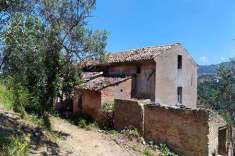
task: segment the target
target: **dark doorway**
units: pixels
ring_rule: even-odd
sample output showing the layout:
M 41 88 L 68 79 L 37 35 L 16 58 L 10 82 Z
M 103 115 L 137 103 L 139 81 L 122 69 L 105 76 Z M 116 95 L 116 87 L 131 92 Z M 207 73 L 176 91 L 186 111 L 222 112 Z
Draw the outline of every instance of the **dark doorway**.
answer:
M 84 111 L 82 110 L 83 108 L 82 104 L 83 104 L 82 96 L 81 94 L 78 98 L 78 106 L 79 112 L 80 112 Z
M 226 146 L 226 142 L 227 128 L 223 127 L 221 128 L 219 128 L 218 137 L 218 154 L 222 155 L 226 155 L 227 153 Z
M 177 87 L 177 100 L 179 104 L 182 104 L 182 98 L 183 88 L 181 87 Z

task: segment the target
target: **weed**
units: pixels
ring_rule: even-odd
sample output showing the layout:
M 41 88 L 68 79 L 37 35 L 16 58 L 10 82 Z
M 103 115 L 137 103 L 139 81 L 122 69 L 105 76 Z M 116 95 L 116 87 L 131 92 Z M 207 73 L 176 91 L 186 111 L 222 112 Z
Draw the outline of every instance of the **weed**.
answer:
M 105 112 L 113 111 L 114 106 L 114 102 L 107 102 L 103 104 L 102 105 L 102 111 Z
M 126 129 L 121 131 L 121 133 L 128 137 L 128 139 L 132 140 L 132 139 L 136 138 L 135 139 L 139 140 L 141 138 L 139 133 L 137 129 L 135 128 L 133 129 Z
M 178 155 L 172 152 L 171 151 L 166 144 L 160 144 L 160 145 L 159 149 L 164 156 L 178 156 Z
M 27 155 L 27 153 L 29 149 L 29 138 L 31 137 L 22 135 L 21 137 L 14 136 L 10 136 L 5 134 L 0 134 L 0 156 L 23 156 Z
M 98 127 L 97 123 L 90 117 L 86 115 L 82 114 L 83 115 L 74 115 L 67 119 L 69 122 L 81 128 L 83 128 L 87 130 L 90 130 Z
M 143 152 L 144 156 L 153 156 L 153 153 L 152 153 L 150 148 L 148 147 L 146 147 Z
M 3 105 L 5 109 L 9 110 L 13 109 L 13 104 L 14 102 L 12 92 L 5 87 L 5 86 L 0 83 L 0 97 L 1 105 Z

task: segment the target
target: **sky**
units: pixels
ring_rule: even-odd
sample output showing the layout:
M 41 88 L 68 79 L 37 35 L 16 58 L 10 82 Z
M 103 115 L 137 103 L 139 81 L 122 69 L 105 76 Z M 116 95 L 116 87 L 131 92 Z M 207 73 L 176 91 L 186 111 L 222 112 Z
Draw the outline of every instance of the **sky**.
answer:
M 214 64 L 226 61 L 235 56 L 235 0 L 97 0 L 97 6 L 90 19 L 89 24 L 92 29 L 104 29 L 108 31 L 109 35 L 107 49 L 108 52 L 112 52 L 126 50 L 136 48 L 141 48 L 147 46 L 151 46 L 169 44 L 178 42 L 183 44 L 183 45 L 193 57 L 197 63 L 203 65 Z

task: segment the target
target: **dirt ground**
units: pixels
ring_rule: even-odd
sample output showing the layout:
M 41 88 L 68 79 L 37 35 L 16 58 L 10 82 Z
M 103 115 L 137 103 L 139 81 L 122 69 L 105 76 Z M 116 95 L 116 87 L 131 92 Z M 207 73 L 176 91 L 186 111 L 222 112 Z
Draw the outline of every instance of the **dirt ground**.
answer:
M 67 121 L 56 117 L 51 117 L 52 128 L 52 132 L 49 132 L 35 126 L 29 122 L 21 119 L 18 115 L 12 112 L 5 111 L 0 108 L 0 132 L 5 132 L 9 134 L 18 134 L 19 130 L 24 132 L 27 135 L 31 135 L 30 142 L 30 151 L 29 155 L 37 156 L 41 155 L 70 156 L 139 156 L 144 155 L 145 146 L 140 143 L 134 142 L 129 140 L 124 137 L 113 135 L 101 130 L 97 129 L 87 130 L 83 129 L 71 124 Z M 151 156 L 159 155 L 159 152 L 152 152 Z
M 53 128 L 57 131 L 62 131 L 60 132 L 71 134 L 66 139 L 59 142 L 60 147 L 67 150 L 71 151 L 71 155 L 88 156 L 127 156 L 136 155 L 133 152 L 123 148 L 110 138 L 108 136 L 93 130 L 88 131 L 84 129 L 77 128 L 76 126 L 72 125 L 66 121 L 57 118 L 53 118 L 52 121 Z

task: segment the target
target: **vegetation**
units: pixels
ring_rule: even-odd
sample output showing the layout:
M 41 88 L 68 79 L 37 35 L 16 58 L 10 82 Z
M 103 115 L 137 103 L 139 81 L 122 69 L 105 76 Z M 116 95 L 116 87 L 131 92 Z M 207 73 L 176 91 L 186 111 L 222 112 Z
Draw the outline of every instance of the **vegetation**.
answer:
M 146 147 L 143 152 L 144 156 L 153 156 L 153 155 L 150 148 L 148 147 Z
M 161 152 L 164 156 L 178 156 L 178 155 L 174 153 L 170 150 L 166 144 L 160 144 L 160 147 L 159 148 Z
M 81 115 L 73 115 L 68 118 L 65 119 L 67 120 L 71 123 L 81 128 L 88 130 L 94 129 L 99 127 L 97 123 L 89 116 L 84 114 L 79 114 Z
M 29 137 L 27 136 L 21 135 L 23 136 L 11 136 L 4 134 L 0 133 L 0 155 L 3 156 L 23 156 L 27 155 L 27 154 L 29 147 Z
M 105 56 L 105 49 L 107 37 L 107 33 L 102 30 L 93 31 L 88 28 L 87 23 L 92 11 L 95 7 L 95 0 L 73 0 L 69 1 L 65 0 L 31 0 L 27 1 L 23 0 L 6 0 L 1 2 L 0 12 L 2 16 L 0 18 L 0 40 L 2 44 L 2 55 L 1 70 L 3 71 L 4 85 L 11 91 L 13 95 L 12 99 L 13 103 L 12 105 L 14 110 L 24 115 L 26 112 L 36 114 L 44 120 L 46 127 L 50 127 L 48 116 L 48 112 L 52 112 L 56 98 L 61 98 L 66 97 L 67 99 L 71 98 L 71 93 L 74 85 L 79 84 L 79 70 L 75 65 L 87 59 L 97 59 L 104 60 Z
M 139 141 L 141 140 L 140 134 L 139 133 L 137 129 L 135 128 L 133 129 L 126 129 L 121 131 L 121 135 L 122 134 L 128 138 L 129 140 L 136 139 Z
M 209 105 L 209 107 L 223 115 L 225 119 L 229 124 L 234 126 L 235 124 L 235 90 L 234 85 L 235 87 L 235 61 L 231 60 L 229 64 L 223 65 L 223 64 L 218 68 L 216 77 L 214 77 L 210 80 L 201 82 L 198 87 L 198 92 L 199 96 L 205 100 Z

